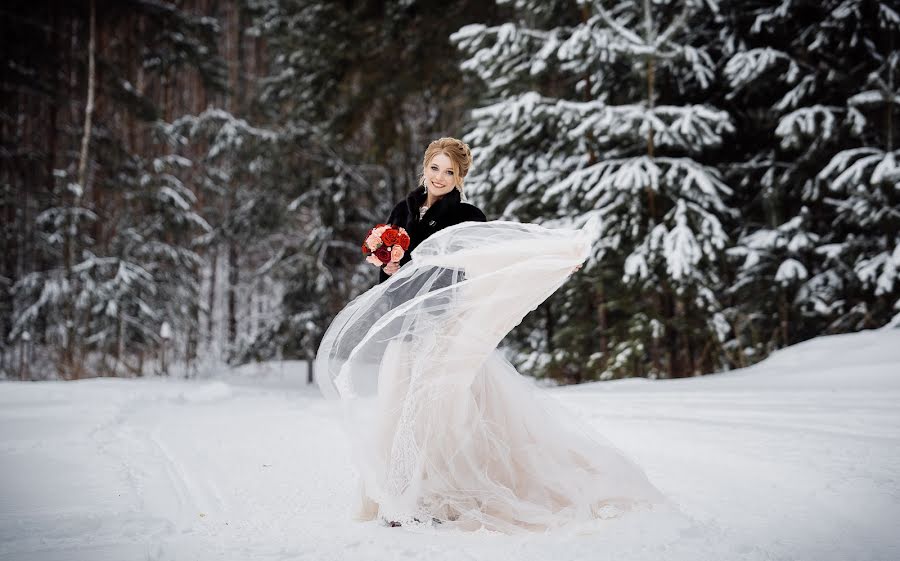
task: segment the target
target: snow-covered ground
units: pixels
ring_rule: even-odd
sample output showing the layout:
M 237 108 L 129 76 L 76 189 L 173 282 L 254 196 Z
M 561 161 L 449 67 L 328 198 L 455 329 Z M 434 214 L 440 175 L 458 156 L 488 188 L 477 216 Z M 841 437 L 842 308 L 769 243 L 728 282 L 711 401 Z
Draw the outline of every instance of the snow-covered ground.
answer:
M 214 381 L 96 379 L 77 382 L 3 383 L 0 387 L 0 560 L 296 560 L 300 561 L 416 559 L 443 560 L 658 560 L 723 561 L 737 559 L 829 561 L 900 560 L 900 328 L 863 333 L 821 338 L 784 350 L 755 367 L 724 374 L 679 381 L 628 380 L 546 390 L 578 413 L 644 467 L 653 482 L 679 506 L 681 513 L 655 512 L 628 515 L 589 535 L 551 534 L 520 536 L 396 528 L 350 521 L 348 514 L 356 489 L 345 440 L 332 404 L 307 387 L 302 363 L 283 363 L 232 372 Z

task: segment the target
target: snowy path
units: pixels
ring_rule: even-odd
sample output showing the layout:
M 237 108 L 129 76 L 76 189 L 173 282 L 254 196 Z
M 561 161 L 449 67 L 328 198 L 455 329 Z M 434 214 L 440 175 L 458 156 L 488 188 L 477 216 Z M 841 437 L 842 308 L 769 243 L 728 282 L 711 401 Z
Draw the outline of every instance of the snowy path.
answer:
M 900 345 L 900 330 L 884 331 L 818 339 L 787 350 L 748 370 L 697 379 L 663 382 L 632 380 L 555 390 L 551 393 L 586 419 L 646 469 L 652 481 L 681 507 L 684 516 L 652 513 L 611 522 L 603 533 L 588 536 L 540 535 L 521 537 L 397 529 L 351 522 L 347 515 L 355 490 L 348 450 L 333 408 L 314 391 L 292 382 L 256 383 L 245 375 L 204 382 L 105 379 L 68 383 L 3 383 L 0 395 L 0 560 L 54 560 L 206 559 L 319 561 L 368 559 L 491 560 L 623 559 L 634 560 L 900 560 Z

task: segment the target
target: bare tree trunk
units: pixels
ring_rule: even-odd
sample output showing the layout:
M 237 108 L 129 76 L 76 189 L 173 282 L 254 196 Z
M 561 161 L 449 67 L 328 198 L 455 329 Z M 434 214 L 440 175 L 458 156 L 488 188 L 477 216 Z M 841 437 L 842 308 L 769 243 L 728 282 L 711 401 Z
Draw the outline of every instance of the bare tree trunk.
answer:
M 88 75 L 88 88 L 83 131 L 78 169 L 78 182 L 82 192 L 87 184 L 87 172 L 89 152 L 89 147 L 91 139 L 93 114 L 95 101 L 96 75 L 95 50 L 96 46 L 96 25 L 95 0 L 90 0 L 90 23 L 88 52 L 89 56 Z M 74 247 L 70 247 L 70 251 L 74 251 Z M 75 197 L 80 200 L 80 195 Z M 74 257 L 70 255 L 70 261 Z
M 233 240 L 229 240 L 228 245 L 228 330 L 229 356 L 233 357 L 236 351 L 237 331 L 236 307 L 237 295 L 237 286 L 239 281 L 238 258 L 237 243 Z
M 119 371 L 119 366 L 122 360 L 124 352 L 124 324 L 121 309 L 117 315 L 116 338 L 116 345 L 114 369 L 116 373 Z
M 653 366 L 658 375 L 662 375 L 664 367 L 662 362 L 663 346 L 667 355 L 666 374 L 668 378 L 674 377 L 677 358 L 676 340 L 678 335 L 672 331 L 671 324 L 664 327 L 667 340 L 664 344 L 656 336 L 652 335 L 651 351 Z M 655 87 L 656 67 L 654 55 L 649 53 L 646 60 L 647 109 L 655 108 Z M 664 318 L 672 318 L 671 314 L 667 313 L 667 309 L 671 308 L 673 296 L 666 282 L 663 282 L 657 297 L 654 301 L 657 307 L 658 316 Z M 655 25 L 653 20 L 650 0 L 643 0 L 645 37 L 648 43 L 652 43 L 656 34 Z M 656 194 L 652 187 L 647 187 L 646 191 L 648 214 L 648 231 L 652 230 L 657 220 L 657 207 Z M 655 155 L 654 129 L 650 125 L 647 132 L 646 142 L 647 146 L 647 156 L 652 159 Z
M 781 347 L 787 347 L 790 343 L 789 320 L 789 307 L 784 289 L 779 289 L 779 293 L 778 297 L 779 303 L 780 329 Z
M 651 331 L 650 358 L 652 368 L 656 376 L 664 377 L 663 353 L 664 343 L 662 339 L 665 337 L 668 331 L 668 327 L 664 325 L 662 329 L 662 333 L 658 336 L 655 329 Z M 660 290 L 655 291 L 653 304 L 659 312 L 661 318 L 664 316 L 666 308 L 666 296 L 662 291 L 664 287 L 660 287 Z
M 214 324 L 214 315 L 216 295 L 216 290 L 218 279 L 218 263 L 219 245 L 214 242 L 210 247 L 211 256 L 210 267 L 210 284 L 208 296 L 207 315 L 207 348 L 211 348 L 213 340 Z
M 232 94 L 228 96 L 227 105 L 229 112 L 236 113 L 240 108 L 243 101 L 242 58 L 241 25 L 241 7 L 236 4 L 229 4 L 226 15 L 227 27 L 227 42 L 226 49 L 228 56 L 228 81 Z M 239 278 L 238 245 L 238 232 L 230 232 L 228 239 L 228 253 L 227 257 L 228 269 L 228 331 L 229 355 L 232 359 L 236 351 L 237 335 L 237 294 Z M 238 170 L 235 171 L 228 199 L 227 212 L 229 216 L 237 207 Z
M 192 303 L 192 316 L 194 321 L 187 329 L 187 335 L 185 355 L 185 378 L 191 377 L 195 370 L 197 358 L 199 342 L 199 329 L 200 325 L 199 308 L 199 303 Z M 194 272 L 199 276 L 199 272 Z
M 29 367 L 30 362 L 30 358 L 29 348 L 31 343 L 30 338 L 23 338 L 20 342 L 19 348 L 20 352 L 19 371 L 19 380 L 24 381 L 30 379 L 31 375 Z
M 685 326 L 684 340 L 685 342 L 684 349 L 685 355 L 683 363 L 685 366 L 685 375 L 696 376 L 701 374 L 700 370 L 697 365 L 698 364 L 697 357 L 695 357 L 695 350 L 694 339 L 692 329 L 687 326 L 687 318 L 689 310 L 689 303 L 682 300 L 681 304 L 682 316 L 682 320 Z
M 78 186 L 71 197 L 71 204 L 65 246 L 64 264 L 70 287 L 75 286 L 73 270 L 77 253 L 78 226 L 74 211 L 81 205 L 81 199 L 87 184 L 87 174 L 94 108 L 96 83 L 96 64 L 95 60 L 96 40 L 96 13 L 95 0 L 90 0 L 88 59 L 88 86 L 83 128 L 77 173 Z M 75 365 L 76 343 L 76 320 L 72 296 L 67 303 L 67 336 L 65 356 L 65 366 L 69 376 L 80 377 L 80 369 Z
M 661 284 L 662 317 L 664 320 L 664 343 L 666 362 L 665 366 L 668 378 L 674 378 L 679 377 L 678 359 L 679 339 L 679 334 L 676 319 L 675 301 L 674 292 L 665 280 Z
M 676 364 L 673 369 L 674 377 L 685 377 L 692 374 L 691 368 L 690 345 L 690 334 L 686 322 L 686 306 L 684 300 L 680 297 L 674 296 L 674 305 L 675 313 L 673 318 L 677 331 L 676 346 L 672 349 Z

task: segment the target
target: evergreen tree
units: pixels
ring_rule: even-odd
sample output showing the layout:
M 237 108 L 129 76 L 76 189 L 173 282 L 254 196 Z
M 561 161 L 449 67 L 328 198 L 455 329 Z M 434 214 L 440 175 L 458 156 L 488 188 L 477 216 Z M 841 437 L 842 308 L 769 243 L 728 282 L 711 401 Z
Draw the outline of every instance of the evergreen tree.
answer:
M 243 359 L 259 359 L 283 355 L 311 360 L 331 319 L 348 301 L 374 284 L 377 271 L 362 260 L 359 251 L 362 233 L 386 219 L 393 205 L 413 187 L 424 149 L 432 139 L 457 132 L 446 127 L 455 120 L 469 94 L 452 68 L 456 53 L 440 30 L 493 11 L 477 2 L 459 2 L 451 5 L 422 1 L 391 3 L 361 1 L 340 6 L 306 0 L 253 0 L 247 3 L 254 22 L 248 33 L 266 37 L 269 65 L 256 106 L 264 123 L 277 135 L 267 156 L 274 164 L 258 185 L 286 208 L 279 228 L 292 234 L 270 271 L 282 284 L 280 313 L 269 318 L 243 348 Z
M 900 16 L 895 5 L 882 2 L 845 2 L 832 12 L 832 16 L 852 31 L 849 38 L 838 40 L 839 48 L 846 41 L 858 56 L 860 66 L 857 85 L 843 105 L 843 132 L 847 143 L 815 177 L 825 185 L 823 201 L 833 209 L 832 233 L 841 232 L 840 237 L 829 236 L 827 240 L 833 244 L 822 253 L 839 258 L 842 264 L 839 269 L 846 287 L 839 316 L 830 328 L 842 331 L 883 325 L 895 314 L 900 313 L 900 188 L 900 151 L 894 145 L 900 129 L 893 113 L 900 104 L 900 52 L 896 49 L 900 40 Z
M 452 38 L 469 57 L 462 67 L 476 69 L 486 88 L 489 104 L 472 111 L 472 130 L 467 136 L 480 170 L 472 177 L 474 197 L 492 214 L 522 220 L 583 219 L 593 211 L 603 218 L 603 230 L 585 274 L 593 286 L 573 282 L 556 299 L 575 303 L 565 324 L 578 323 L 580 331 L 591 330 L 602 345 L 569 353 L 572 370 L 595 365 L 583 378 L 635 375 L 674 377 L 709 372 L 718 366 L 718 340 L 726 329 L 717 296 L 721 255 L 728 241 L 723 223 L 735 214 L 726 201 L 731 192 L 715 168 L 703 162 L 704 155 L 717 149 L 734 129 L 729 113 L 703 103 L 716 70 L 696 31 L 716 4 L 692 2 L 617 3 L 607 9 L 604 2 L 578 2 L 567 10 L 569 25 L 553 27 L 536 26 L 558 12 L 535 2 L 516 2 L 523 18 L 497 27 L 471 26 L 462 29 Z M 565 331 L 557 331 L 556 353 L 573 341 Z
M 891 142 L 897 126 L 892 121 L 892 68 L 896 68 L 896 11 L 887 3 L 851 0 L 817 3 L 758 2 L 749 9 L 746 3 L 728 3 L 723 11 L 726 35 L 723 43 L 729 89 L 726 97 L 739 107 L 741 133 L 736 143 L 736 159 L 743 162 L 729 171 L 747 194 L 744 212 L 746 226 L 733 253 L 744 259 L 731 290 L 736 303 L 728 311 L 736 327 L 736 339 L 728 344 L 743 365 L 745 353 L 761 358 L 771 350 L 829 331 L 838 332 L 885 324 L 897 299 L 891 254 L 897 243 L 896 198 L 893 188 Z
M 149 372 L 147 357 L 158 365 L 165 352 L 189 361 L 196 348 L 197 273 L 200 263 L 194 244 L 197 235 L 209 227 L 194 211 L 195 195 L 177 176 L 190 162 L 167 153 L 166 144 L 153 140 L 154 123 L 164 108 L 153 102 L 157 86 L 168 95 L 171 91 L 167 84 L 175 73 L 193 71 L 211 86 L 221 85 L 222 61 L 215 54 L 216 22 L 163 2 L 120 5 L 91 2 L 72 6 L 15 3 L 11 25 L 4 25 L 4 41 L 9 43 L 13 71 L 3 83 L 3 97 L 21 111 L 20 128 L 4 127 L 4 143 L 21 144 L 22 150 L 4 162 L 1 180 L 21 195 L 39 194 L 16 218 L 20 233 L 8 247 L 19 257 L 10 277 L 11 314 L 7 338 L 15 342 L 30 340 L 41 349 L 56 351 L 51 365 L 41 364 L 38 374 L 72 377 Z M 19 173 L 22 158 L 34 159 L 33 174 Z M 29 135 L 37 129 L 43 136 Z

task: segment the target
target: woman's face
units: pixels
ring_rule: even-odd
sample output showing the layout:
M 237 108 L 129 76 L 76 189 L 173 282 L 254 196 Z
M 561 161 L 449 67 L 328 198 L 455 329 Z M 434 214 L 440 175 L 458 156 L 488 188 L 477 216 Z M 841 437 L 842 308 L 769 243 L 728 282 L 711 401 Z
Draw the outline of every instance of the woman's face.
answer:
M 425 183 L 429 193 L 435 197 L 441 197 L 445 195 L 455 188 L 457 180 L 450 158 L 444 154 L 436 154 L 425 168 Z

